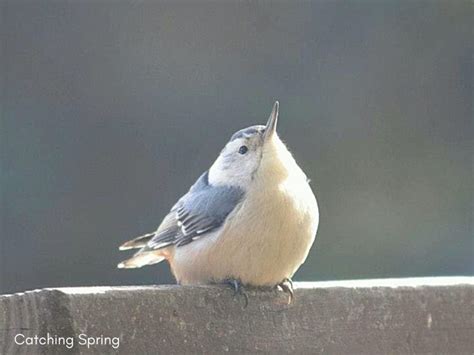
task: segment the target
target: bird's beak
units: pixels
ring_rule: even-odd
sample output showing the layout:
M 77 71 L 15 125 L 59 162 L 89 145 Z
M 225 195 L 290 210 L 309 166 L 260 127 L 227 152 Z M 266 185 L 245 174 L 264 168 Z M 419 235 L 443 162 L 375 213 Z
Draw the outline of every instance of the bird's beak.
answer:
M 269 140 L 275 134 L 277 125 L 279 110 L 279 102 L 275 101 L 273 108 L 266 125 L 264 135 L 264 142 Z

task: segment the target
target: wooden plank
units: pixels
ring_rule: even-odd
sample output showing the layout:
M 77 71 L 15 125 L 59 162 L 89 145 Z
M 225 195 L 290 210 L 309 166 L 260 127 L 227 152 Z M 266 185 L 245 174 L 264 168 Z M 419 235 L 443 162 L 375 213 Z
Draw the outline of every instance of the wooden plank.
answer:
M 229 288 L 222 286 L 193 286 L 103 287 L 46 289 L 11 295 L 0 296 L 0 354 L 63 353 L 68 350 L 74 353 L 172 354 L 199 353 L 356 353 L 474 353 L 474 278 L 432 278 L 427 279 L 372 280 L 311 283 L 296 283 L 296 300 L 288 306 L 286 294 L 276 291 L 248 290 L 249 303 L 246 308 L 244 296 L 234 296 Z M 16 345 L 15 338 L 20 342 L 35 336 L 46 337 L 49 332 L 50 345 Z M 73 339 L 72 349 L 68 349 L 67 344 L 53 345 L 51 338 L 57 341 Z M 92 339 L 100 344 L 89 347 L 82 343 Z

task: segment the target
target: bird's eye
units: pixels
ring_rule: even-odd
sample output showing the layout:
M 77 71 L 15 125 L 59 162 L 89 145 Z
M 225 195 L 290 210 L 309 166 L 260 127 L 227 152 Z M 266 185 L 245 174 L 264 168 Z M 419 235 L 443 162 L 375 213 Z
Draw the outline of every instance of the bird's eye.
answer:
M 248 149 L 248 147 L 244 145 L 239 148 L 239 153 L 242 154 L 242 155 L 247 153 Z

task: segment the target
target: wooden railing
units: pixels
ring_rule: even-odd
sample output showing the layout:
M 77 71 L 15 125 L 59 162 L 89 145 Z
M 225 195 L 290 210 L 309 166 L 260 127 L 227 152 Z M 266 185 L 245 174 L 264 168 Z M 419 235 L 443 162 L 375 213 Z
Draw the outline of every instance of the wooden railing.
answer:
M 280 291 L 247 290 L 248 306 L 243 295 L 234 295 L 230 288 L 223 286 L 199 286 L 97 287 L 44 289 L 11 295 L 0 296 L 0 354 L 72 353 L 175 354 L 198 353 L 296 353 L 303 354 L 326 353 L 392 353 L 474 353 L 474 277 L 454 277 L 449 278 L 394 279 L 303 283 L 295 283 L 295 299 L 289 306 L 287 294 Z

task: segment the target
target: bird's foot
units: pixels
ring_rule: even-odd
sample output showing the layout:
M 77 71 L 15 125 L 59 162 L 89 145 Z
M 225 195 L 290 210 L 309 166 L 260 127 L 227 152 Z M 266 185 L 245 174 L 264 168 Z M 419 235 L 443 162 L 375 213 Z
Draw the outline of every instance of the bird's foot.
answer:
M 289 278 L 285 278 L 281 283 L 276 286 L 279 287 L 280 287 L 283 292 L 288 293 L 289 297 L 288 304 L 290 304 L 293 302 L 294 298 L 294 294 L 293 283 L 291 279 Z
M 238 296 L 236 295 L 240 295 L 244 296 L 245 301 L 245 305 L 244 307 L 245 309 L 248 305 L 249 301 L 248 296 L 244 289 L 243 285 L 240 280 L 234 279 L 229 279 L 225 281 L 225 283 L 231 286 L 234 291 L 234 297 Z

